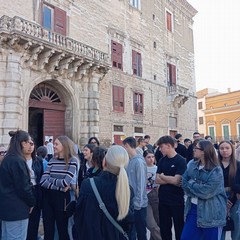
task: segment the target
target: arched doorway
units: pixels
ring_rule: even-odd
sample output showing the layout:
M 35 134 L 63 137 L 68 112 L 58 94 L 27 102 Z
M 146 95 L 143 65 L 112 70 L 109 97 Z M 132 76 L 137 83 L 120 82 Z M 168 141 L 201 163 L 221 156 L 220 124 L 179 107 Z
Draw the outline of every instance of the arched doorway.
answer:
M 46 83 L 41 83 L 36 86 L 32 91 L 30 95 L 29 104 L 29 132 L 34 139 L 37 146 L 43 145 L 45 140 L 49 138 L 53 138 L 53 140 L 58 136 L 65 134 L 65 105 L 63 101 L 60 96 L 53 87 Z

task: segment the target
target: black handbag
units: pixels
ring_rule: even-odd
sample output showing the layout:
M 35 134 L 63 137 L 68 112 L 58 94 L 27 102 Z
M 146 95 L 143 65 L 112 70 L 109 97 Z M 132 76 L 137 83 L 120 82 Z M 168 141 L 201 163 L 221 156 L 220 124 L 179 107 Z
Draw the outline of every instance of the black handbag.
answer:
M 223 231 L 233 231 L 234 229 L 234 223 L 233 219 L 229 216 L 227 216 L 226 220 L 226 224 L 223 228 Z

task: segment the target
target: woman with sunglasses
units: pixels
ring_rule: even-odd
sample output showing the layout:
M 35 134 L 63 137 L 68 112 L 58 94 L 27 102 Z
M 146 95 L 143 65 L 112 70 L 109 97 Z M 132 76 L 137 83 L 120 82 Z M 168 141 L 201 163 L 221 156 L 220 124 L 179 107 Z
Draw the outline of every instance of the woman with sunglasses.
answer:
M 198 160 L 191 162 L 182 177 L 182 186 L 185 192 L 187 199 L 185 206 L 185 225 L 181 236 L 181 240 L 210 240 L 220 240 L 222 229 L 226 222 L 226 204 L 227 200 L 224 188 L 224 184 L 223 173 L 215 152 L 213 144 L 207 140 L 200 140 L 194 148 L 194 157 Z
M 240 192 L 240 174 L 239 176 L 240 168 L 240 162 L 237 161 L 235 157 L 235 153 L 234 148 L 231 142 L 225 140 L 219 143 L 219 151 L 218 155 L 221 165 L 223 171 L 224 179 L 224 185 L 226 194 L 228 198 L 227 205 L 227 214 L 231 217 L 234 222 L 235 228 L 231 232 L 231 236 L 232 240 L 239 240 L 240 238 L 240 214 L 237 212 L 240 206 L 240 198 L 238 201 L 237 196 Z M 226 233 L 224 230 L 221 239 L 224 240 L 225 238 Z
M 40 180 L 43 173 L 43 161 L 36 157 L 36 152 L 35 145 L 33 139 L 32 139 L 30 140 L 29 141 L 29 146 L 24 153 L 29 172 L 32 185 L 33 191 L 36 201 L 36 203 L 30 215 L 29 220 L 28 227 L 27 240 L 37 240 L 38 238 L 38 231 L 41 213 L 42 205 L 42 190 L 40 184 Z
M 10 131 L 9 134 L 11 138 L 8 151 L 1 164 L 0 169 L 0 218 L 2 221 L 2 239 L 12 240 L 21 239 L 26 239 L 27 235 L 27 231 L 29 218 L 29 214 L 32 210 L 35 203 L 35 199 L 32 188 L 32 185 L 30 181 L 30 177 L 29 170 L 26 163 L 25 153 L 29 150 L 31 141 L 31 137 L 27 132 L 20 130 L 16 131 Z
M 73 178 L 77 171 L 78 162 L 74 148 L 74 143 L 66 136 L 61 136 L 56 138 L 54 142 L 54 156 L 49 162 L 46 170 L 42 176 L 40 183 L 43 188 L 43 214 L 44 236 L 45 240 L 54 240 L 55 223 L 56 223 L 58 232 L 59 240 L 69 240 L 68 229 L 68 218 L 66 212 L 66 207 L 70 201 L 70 186 Z

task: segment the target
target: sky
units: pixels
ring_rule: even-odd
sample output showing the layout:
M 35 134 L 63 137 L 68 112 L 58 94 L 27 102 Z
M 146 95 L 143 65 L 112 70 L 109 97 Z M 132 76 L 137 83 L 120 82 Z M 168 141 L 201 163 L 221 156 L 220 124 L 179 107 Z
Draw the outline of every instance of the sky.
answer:
M 205 88 L 213 88 L 218 90 L 221 92 L 227 92 L 229 87 L 233 91 L 240 90 L 240 0 L 187 0 L 198 12 L 193 19 L 194 21 L 193 29 L 194 39 L 195 63 L 195 74 L 197 91 Z

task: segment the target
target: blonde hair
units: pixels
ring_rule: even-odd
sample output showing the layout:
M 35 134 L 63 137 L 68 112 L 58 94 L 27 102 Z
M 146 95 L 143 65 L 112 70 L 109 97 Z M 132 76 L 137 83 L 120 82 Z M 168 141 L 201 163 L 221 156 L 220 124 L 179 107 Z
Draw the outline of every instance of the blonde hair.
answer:
M 106 170 L 118 176 L 116 187 L 115 195 L 118 206 L 118 210 L 119 214 L 117 218 L 117 220 L 121 220 L 122 219 L 127 215 L 129 210 L 130 196 L 130 191 L 128 177 L 125 168 L 128 164 L 129 160 L 129 157 L 127 151 L 122 147 L 118 145 L 113 145 L 107 152 L 106 157 L 105 155 L 106 165 Z

